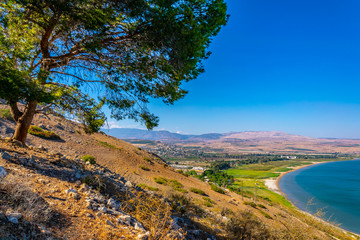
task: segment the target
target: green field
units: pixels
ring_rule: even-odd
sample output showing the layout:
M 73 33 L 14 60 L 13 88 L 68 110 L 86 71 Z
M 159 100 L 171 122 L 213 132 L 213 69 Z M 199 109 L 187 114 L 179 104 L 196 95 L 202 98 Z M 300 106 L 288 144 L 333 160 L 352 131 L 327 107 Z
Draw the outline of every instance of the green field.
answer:
M 246 178 L 253 179 L 264 179 L 273 177 L 277 177 L 281 174 L 267 171 L 259 171 L 240 169 L 230 169 L 225 171 L 228 174 L 233 176 L 238 179 L 243 178 L 248 179 Z
M 312 164 L 310 163 L 315 162 L 321 162 L 341 160 L 346 160 L 344 159 L 328 159 L 324 158 L 318 159 L 314 158 L 309 161 L 309 159 L 284 160 L 280 161 L 272 161 L 264 163 L 250 164 L 244 165 L 229 169 L 223 171 L 228 174 L 234 176 L 235 180 L 236 181 L 228 188 L 240 194 L 243 185 L 243 192 L 244 196 L 250 198 L 254 199 L 255 195 L 255 186 L 257 183 L 257 198 L 265 200 L 272 204 L 280 204 L 280 205 L 292 208 L 292 204 L 284 197 L 276 193 L 269 190 L 265 185 L 264 180 L 271 178 L 275 179 L 277 177 L 283 172 L 289 171 L 295 167 Z
M 273 192 L 267 189 L 263 181 L 257 181 L 253 179 L 244 179 L 236 181 L 231 187 L 234 188 L 238 188 L 238 192 L 241 196 L 241 188 L 243 183 L 243 189 L 244 197 L 246 197 L 254 199 L 255 195 L 255 183 L 257 183 L 258 184 L 257 189 L 257 198 L 265 200 L 271 204 L 279 204 L 290 208 L 294 207 L 292 205 L 286 198 L 279 194 Z

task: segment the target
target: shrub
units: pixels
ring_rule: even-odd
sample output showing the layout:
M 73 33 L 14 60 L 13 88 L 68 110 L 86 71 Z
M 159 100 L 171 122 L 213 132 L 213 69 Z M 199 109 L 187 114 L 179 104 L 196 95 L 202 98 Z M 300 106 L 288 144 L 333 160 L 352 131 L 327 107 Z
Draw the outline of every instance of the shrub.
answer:
M 265 209 L 268 209 L 262 204 L 257 204 L 258 207 Z
M 269 214 L 263 211 L 259 210 L 260 213 L 265 217 L 269 219 L 273 219 Z
M 152 163 L 152 160 L 150 158 L 146 157 L 144 157 L 144 160 L 150 163 Z
M 269 202 L 273 202 L 272 201 L 270 198 L 266 197 L 258 196 L 261 198 Z
M 229 234 L 229 239 L 257 239 L 261 240 L 270 239 L 270 234 L 263 223 L 254 215 L 248 211 L 240 211 L 234 214 L 231 214 L 229 221 L 226 224 L 226 229 Z
M 176 172 L 181 174 L 185 176 L 185 177 L 189 177 L 191 175 L 187 172 L 182 171 L 184 170 L 176 170 Z
M 182 193 L 188 193 L 188 191 L 182 188 L 173 188 L 174 190 Z
M 182 184 L 176 180 L 169 180 L 165 178 L 161 177 L 156 178 L 155 176 L 154 179 L 154 180 L 156 183 L 165 185 L 170 186 L 176 191 L 182 192 L 183 193 L 187 193 L 188 191 L 184 189 Z
M 139 168 L 145 171 L 149 171 L 151 170 L 147 167 L 142 165 L 139 165 Z
M 94 175 L 89 175 L 85 177 L 82 179 L 82 183 L 86 183 L 88 185 L 92 187 L 101 193 L 107 196 L 111 196 L 115 195 L 115 193 L 120 191 L 121 187 L 115 181 L 110 178 L 104 176 L 93 174 Z
M 179 182 L 176 180 L 169 180 L 168 182 L 168 186 L 169 185 L 176 191 L 182 192 L 183 193 L 187 193 L 188 191 L 184 189 L 183 190 L 183 185 Z
M 116 147 L 108 143 L 103 141 L 99 141 L 100 144 L 107 147 L 112 148 L 116 148 Z
M 9 109 L 0 109 L 0 117 L 6 119 L 10 121 L 14 121 L 14 120 Z
M 122 210 L 127 213 L 139 220 L 150 233 L 149 239 L 164 240 L 171 240 L 180 239 L 175 236 L 179 235 L 180 236 L 185 233 L 180 229 L 176 230 L 172 230 L 171 206 L 165 202 L 160 200 L 157 196 L 153 196 L 145 193 L 139 192 L 128 192 L 126 198 L 123 200 L 124 206 Z M 170 236 L 169 231 L 173 232 L 174 236 Z
M 160 177 L 156 178 L 158 177 L 154 177 L 154 181 L 159 184 L 167 185 L 168 180 L 166 178 Z
M 158 188 L 149 186 L 145 184 L 138 184 L 137 186 L 143 189 L 147 189 L 153 191 L 158 191 L 159 189 Z
M 220 216 L 226 216 L 231 214 L 235 214 L 234 213 L 232 210 L 225 207 L 222 207 L 221 210 L 220 214 L 222 215 Z
M 183 214 L 188 210 L 191 203 L 190 199 L 183 194 L 173 193 L 169 196 L 169 199 L 171 202 L 173 210 L 174 210 L 182 214 Z
M 100 191 L 105 187 L 105 185 L 102 179 L 99 175 L 91 175 L 87 176 L 82 179 L 82 183 L 88 184 L 87 185 L 92 187 L 97 190 Z
M 169 180 L 169 185 L 173 187 L 174 188 L 183 188 L 183 185 L 179 182 L 176 180 Z
M 189 197 L 184 196 L 186 195 L 174 193 L 170 195 L 170 200 L 175 202 L 179 203 L 180 206 L 186 206 L 190 205 L 191 202 Z
M 96 162 L 95 157 L 94 157 L 90 155 L 84 155 L 83 157 L 82 155 L 82 160 L 84 160 L 84 162 L 89 162 L 91 164 L 96 164 Z
M 205 202 L 206 201 L 212 204 L 215 204 L 215 202 L 208 197 L 204 197 L 202 198 Z
M 190 191 L 197 194 L 202 195 L 206 196 L 204 195 L 206 195 L 205 192 L 200 189 L 194 188 L 190 188 Z
M 255 208 L 257 207 L 257 204 L 253 202 L 245 201 L 244 200 L 244 204 L 252 207 Z
M 18 176 L 9 174 L 6 178 L 0 181 L 0 200 L 1 204 L 0 207 L 0 211 L 6 211 L 5 207 L 6 208 L 10 208 L 20 212 L 25 216 L 27 220 L 38 223 L 49 225 L 51 221 L 55 216 L 55 212 L 51 209 L 48 203 L 36 193 L 25 183 L 24 179 Z M 0 233 L 1 236 L 1 230 Z
M 209 207 L 213 207 L 213 204 L 206 201 L 204 201 L 203 204 L 204 206 Z
M 225 191 L 221 188 L 214 184 L 210 184 L 212 190 L 219 193 L 224 194 L 225 194 Z
M 28 132 L 29 134 L 37 136 L 46 139 L 48 139 L 57 140 L 61 138 L 58 135 L 51 131 L 44 130 L 38 126 L 32 125 L 28 130 Z

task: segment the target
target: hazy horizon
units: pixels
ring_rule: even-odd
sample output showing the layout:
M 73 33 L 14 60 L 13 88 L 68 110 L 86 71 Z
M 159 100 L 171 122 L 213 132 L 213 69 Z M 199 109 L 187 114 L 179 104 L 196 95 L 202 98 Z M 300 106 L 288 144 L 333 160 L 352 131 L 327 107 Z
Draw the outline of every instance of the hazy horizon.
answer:
M 306 137 L 312 137 L 310 136 L 309 136 L 298 134 L 281 131 L 276 130 L 270 131 L 272 130 L 248 130 L 238 131 L 218 132 L 203 132 L 197 133 L 185 132 L 177 131 L 177 132 L 165 129 L 159 129 L 147 130 L 146 128 L 142 127 L 136 128 L 138 127 L 132 127 L 110 126 L 106 126 L 100 129 L 103 131 L 109 131 L 112 129 L 132 129 L 136 130 L 155 131 L 167 131 L 167 132 L 179 134 L 184 135 L 194 135 L 213 134 L 225 134 L 229 133 L 248 132 L 281 132 L 286 134 L 303 136 Z M 347 139 L 360 140 L 360 138 L 345 138 L 325 137 L 313 137 L 315 138 L 334 139 Z

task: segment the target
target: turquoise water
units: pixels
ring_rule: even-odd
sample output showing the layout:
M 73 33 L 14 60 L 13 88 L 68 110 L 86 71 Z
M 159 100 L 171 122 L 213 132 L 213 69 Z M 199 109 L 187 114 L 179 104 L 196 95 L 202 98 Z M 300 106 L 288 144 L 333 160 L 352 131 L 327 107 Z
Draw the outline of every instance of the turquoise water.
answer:
M 360 160 L 354 160 L 352 161 L 347 161 L 326 163 L 309 166 L 287 174 L 280 179 L 279 185 L 281 189 L 294 204 L 300 209 L 311 213 L 315 213 L 317 209 L 323 209 L 326 213 L 323 219 L 338 223 L 341 227 L 350 231 L 360 234 Z M 309 201 L 313 203 L 308 205 Z

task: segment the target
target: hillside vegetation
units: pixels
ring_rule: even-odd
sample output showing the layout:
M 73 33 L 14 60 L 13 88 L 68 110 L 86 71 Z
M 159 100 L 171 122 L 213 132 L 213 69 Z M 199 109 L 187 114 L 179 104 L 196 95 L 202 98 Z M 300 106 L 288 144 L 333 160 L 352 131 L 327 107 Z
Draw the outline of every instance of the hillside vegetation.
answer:
M 60 117 L 39 115 L 33 120 L 33 125 L 57 135 L 59 139 L 49 139 L 34 135 L 29 135 L 26 147 L 5 137 L 11 136 L 15 125 L 10 119 L 0 118 L 1 139 L 0 144 L 1 157 L 0 166 L 5 168 L 7 175 L 0 183 L 0 239 L 42 239 L 124 239 L 356 239 L 354 236 L 294 209 L 285 207 L 275 202 L 259 198 L 255 204 L 251 196 L 242 197 L 235 193 L 215 185 L 211 185 L 197 178 L 176 171 L 170 167 L 159 157 L 120 140 L 102 133 L 86 135 L 78 124 Z M 8 220 L 13 216 L 17 217 L 17 224 Z

